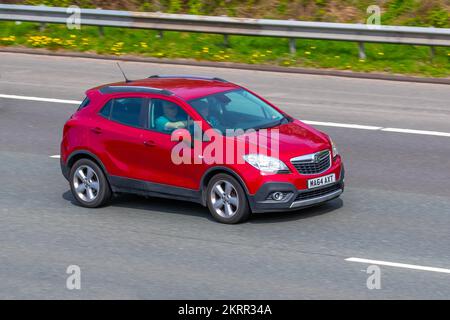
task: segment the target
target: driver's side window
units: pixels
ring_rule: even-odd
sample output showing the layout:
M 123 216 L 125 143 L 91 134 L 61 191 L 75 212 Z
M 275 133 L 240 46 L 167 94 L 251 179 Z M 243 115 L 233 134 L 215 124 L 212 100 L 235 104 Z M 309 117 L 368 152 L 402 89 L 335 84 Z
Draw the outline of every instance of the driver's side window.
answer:
M 179 128 L 187 128 L 188 124 L 188 115 L 181 107 L 174 103 L 170 101 L 162 99 L 151 99 L 150 103 L 149 122 L 149 128 L 158 132 L 170 134 L 175 130 Z

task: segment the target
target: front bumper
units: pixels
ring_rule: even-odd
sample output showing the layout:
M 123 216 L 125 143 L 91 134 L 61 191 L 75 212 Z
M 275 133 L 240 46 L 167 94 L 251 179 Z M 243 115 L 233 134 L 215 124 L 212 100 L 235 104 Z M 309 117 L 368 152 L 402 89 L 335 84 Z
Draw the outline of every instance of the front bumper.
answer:
M 339 180 L 339 181 L 331 185 L 309 190 L 298 190 L 293 184 L 284 182 L 269 182 L 264 184 L 255 195 L 249 196 L 249 202 L 252 212 L 272 212 L 296 210 L 320 204 L 329 201 L 338 197 L 344 192 L 345 185 L 344 181 L 345 177 L 345 171 L 342 165 Z M 286 198 L 280 201 L 269 199 L 269 196 L 274 192 L 282 192 L 286 194 Z

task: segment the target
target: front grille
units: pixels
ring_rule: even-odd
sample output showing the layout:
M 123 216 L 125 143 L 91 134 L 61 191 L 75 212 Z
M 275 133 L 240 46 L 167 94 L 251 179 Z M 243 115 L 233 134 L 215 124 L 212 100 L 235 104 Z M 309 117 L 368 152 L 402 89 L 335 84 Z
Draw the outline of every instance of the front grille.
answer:
M 310 175 L 314 174 L 318 174 L 323 172 L 330 168 L 331 164 L 330 150 L 325 150 L 314 154 L 292 159 L 291 162 L 292 164 L 300 174 Z
M 319 189 L 315 190 L 311 190 L 299 193 L 296 198 L 295 201 L 299 201 L 306 200 L 319 197 L 324 196 L 331 193 L 336 191 L 342 188 L 340 183 L 339 183 Z

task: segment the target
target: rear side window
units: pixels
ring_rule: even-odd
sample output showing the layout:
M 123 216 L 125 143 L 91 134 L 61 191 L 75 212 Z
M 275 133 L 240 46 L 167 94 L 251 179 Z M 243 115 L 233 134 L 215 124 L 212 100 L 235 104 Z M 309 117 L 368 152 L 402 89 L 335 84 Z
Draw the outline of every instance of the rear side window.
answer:
M 85 98 L 80 105 L 77 111 L 79 111 L 88 106 L 90 102 L 90 99 L 87 97 L 85 97 Z
M 147 124 L 148 112 L 148 99 L 142 98 L 119 98 L 115 99 L 109 100 L 101 110 L 99 114 L 106 118 L 123 124 L 135 127 L 145 128 Z
M 112 108 L 113 100 L 109 100 L 105 106 L 101 109 L 100 114 L 109 120 L 111 112 Z

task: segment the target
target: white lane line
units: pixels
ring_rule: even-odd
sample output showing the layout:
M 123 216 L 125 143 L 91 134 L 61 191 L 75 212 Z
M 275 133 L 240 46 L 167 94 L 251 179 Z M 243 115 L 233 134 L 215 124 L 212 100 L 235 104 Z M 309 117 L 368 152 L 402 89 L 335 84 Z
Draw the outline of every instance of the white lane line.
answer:
M 303 122 L 310 125 L 326 126 L 333 127 L 339 127 L 356 129 L 369 130 L 381 130 L 382 128 L 383 127 L 371 126 L 364 125 L 350 124 L 339 123 L 329 122 L 324 122 L 305 120 L 300 120 Z
M 450 132 L 444 132 L 421 130 L 408 129 L 396 128 L 386 128 L 377 126 L 373 126 L 353 124 L 342 123 L 328 122 L 315 121 L 309 120 L 301 120 L 305 123 L 311 125 L 346 128 L 355 129 L 365 130 L 380 131 L 411 134 L 450 137 Z M 79 105 L 81 101 L 72 100 L 68 100 L 48 98 L 36 97 L 24 96 L 12 95 L 0 94 L 0 98 L 13 99 L 26 100 L 33 101 L 48 102 L 70 104 L 74 104 Z
M 79 105 L 82 101 L 70 100 L 57 99 L 49 98 L 34 97 L 28 96 L 8 95 L 4 94 L 0 94 L 0 98 L 12 99 L 23 100 L 35 101 L 46 102 L 59 103 L 70 104 L 74 104 Z
M 431 131 L 425 130 L 404 129 L 398 128 L 388 128 L 372 126 L 361 125 L 353 124 L 335 123 L 331 122 L 322 122 L 306 120 L 300 120 L 307 124 L 312 125 L 332 127 L 337 127 L 366 130 L 379 131 L 399 133 L 413 134 L 422 135 L 439 136 L 444 137 L 450 137 L 450 133 L 448 132 Z
M 446 137 L 450 137 L 450 133 L 433 131 L 419 130 L 406 129 L 394 128 L 384 128 L 380 130 L 383 131 L 390 132 L 403 133 L 414 134 L 425 135 L 442 136 Z
M 432 267 L 416 265 L 400 263 L 391 262 L 376 260 L 365 259 L 352 257 L 344 260 L 351 262 L 365 263 L 366 264 L 381 265 L 402 268 L 411 269 L 423 271 L 437 272 L 440 273 L 446 273 L 450 274 L 450 269 Z
M 53 155 L 49 156 L 50 158 L 59 159 L 60 159 L 60 155 Z

